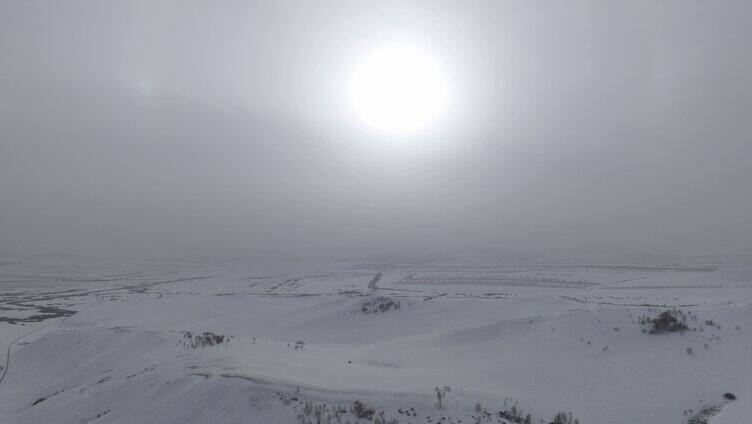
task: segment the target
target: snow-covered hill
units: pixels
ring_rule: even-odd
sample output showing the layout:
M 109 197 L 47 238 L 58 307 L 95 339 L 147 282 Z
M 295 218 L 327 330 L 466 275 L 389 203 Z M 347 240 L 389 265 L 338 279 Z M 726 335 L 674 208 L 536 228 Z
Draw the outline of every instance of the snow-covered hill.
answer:
M 311 260 L 285 264 L 227 263 L 70 267 L 64 264 L 13 262 L 0 266 L 0 340 L 8 353 L 0 386 L 0 423 L 208 423 L 383 422 L 416 423 L 522 422 L 529 413 L 533 422 L 549 422 L 559 411 L 570 411 L 583 423 L 635 423 L 731 422 L 746 411 L 752 398 L 752 284 L 738 284 L 746 266 L 720 259 L 717 266 L 688 261 L 683 266 L 636 265 L 632 263 L 505 263 L 473 265 L 426 261 L 407 265 Z M 650 335 L 650 319 L 669 309 L 688 326 L 688 331 Z M 721 398 L 727 391 L 735 394 L 736 401 Z

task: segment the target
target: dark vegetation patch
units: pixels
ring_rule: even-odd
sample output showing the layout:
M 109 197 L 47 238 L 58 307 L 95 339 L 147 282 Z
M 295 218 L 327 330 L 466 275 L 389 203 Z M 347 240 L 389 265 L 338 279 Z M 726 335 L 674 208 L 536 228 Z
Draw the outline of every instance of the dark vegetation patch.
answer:
M 454 409 L 447 401 L 452 392 L 450 386 L 437 386 L 434 390 L 437 397 L 435 407 L 437 411 L 435 415 L 428 411 L 418 411 L 413 407 L 400 406 L 396 410 L 396 415 L 389 416 L 386 411 L 371 406 L 357 399 L 350 406 L 330 405 L 323 403 L 315 403 L 301 399 L 300 388 L 290 395 L 277 392 L 277 397 L 283 404 L 292 408 L 297 414 L 298 424 L 413 424 L 417 423 L 436 424 L 532 424 L 533 422 L 541 424 L 580 424 L 580 420 L 570 412 L 560 412 L 550 419 L 535 419 L 529 414 L 525 414 L 510 397 L 505 397 L 503 409 L 494 414 L 477 401 L 473 410 L 460 406 Z
M 376 412 L 374 408 L 356 399 L 349 409 L 338 405 L 317 404 L 307 401 L 303 402 L 299 400 L 297 396 L 289 398 L 283 395 L 279 394 L 280 399 L 285 405 L 289 405 L 294 402 L 302 406 L 297 417 L 300 424 L 340 424 L 369 422 L 375 424 L 397 424 L 401 423 L 395 418 L 388 419 L 383 411 Z M 293 410 L 298 410 L 298 406 L 293 406 Z
M 0 322 L 7 322 L 11 324 L 15 324 L 19 322 L 39 322 L 45 320 L 71 316 L 75 314 L 77 311 L 59 308 L 52 306 L 42 306 L 18 303 L 16 302 L 8 302 L 14 305 L 22 307 L 23 310 L 36 309 L 38 313 L 24 318 L 16 317 L 6 317 L 0 316 Z
M 549 424 L 580 424 L 579 418 L 575 418 L 571 412 L 558 412 Z
M 713 405 L 704 408 L 700 410 L 697 414 L 693 416 L 688 419 L 687 424 L 708 424 L 711 418 L 720 412 L 722 406 L 718 405 Z
M 654 318 L 646 317 L 641 317 L 639 321 L 641 325 L 650 326 L 649 330 L 646 331 L 650 334 L 662 334 L 676 332 L 681 332 L 689 330 L 689 328 L 686 323 L 686 315 L 680 310 L 665 310 Z
M 201 348 L 228 343 L 232 338 L 232 336 L 222 335 L 218 335 L 211 332 L 196 333 L 189 331 L 183 331 L 183 344 L 188 347 L 193 348 Z
M 384 313 L 393 309 L 398 310 L 402 307 L 399 301 L 386 296 L 377 296 L 362 302 L 354 312 L 367 314 L 374 313 Z
M 352 410 L 355 416 L 359 418 L 369 419 L 370 420 L 375 412 L 373 408 L 365 404 L 358 400 L 356 400 L 353 405 L 353 409 Z
M 531 424 L 532 419 L 530 414 L 523 416 L 522 411 L 519 411 L 516 405 L 512 405 L 512 407 L 498 412 L 499 417 L 504 419 L 510 422 L 518 424 Z
M 693 415 L 687 420 L 687 424 L 708 424 L 713 416 L 717 415 L 721 410 L 724 404 L 725 404 L 736 399 L 736 397 L 733 393 L 727 392 L 722 395 L 723 399 L 721 403 L 708 406 L 700 410 L 697 414 Z M 684 412 L 687 414 L 687 412 L 692 413 L 692 410 L 689 410 Z
M 498 416 L 506 422 L 517 424 L 532 424 L 532 419 L 531 414 L 524 414 L 521 408 L 519 408 L 517 402 L 513 402 L 510 397 L 505 397 L 504 401 L 503 410 L 498 411 Z M 475 409 L 477 413 L 480 408 L 479 402 Z

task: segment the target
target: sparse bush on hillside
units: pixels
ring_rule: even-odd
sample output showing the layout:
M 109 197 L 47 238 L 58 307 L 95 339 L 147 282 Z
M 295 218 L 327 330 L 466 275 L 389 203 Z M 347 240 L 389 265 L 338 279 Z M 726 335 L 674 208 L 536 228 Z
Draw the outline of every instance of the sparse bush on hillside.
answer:
M 442 387 L 436 386 L 434 390 L 436 392 L 437 400 L 435 406 L 439 409 L 443 409 L 445 405 L 444 399 L 446 398 L 447 393 L 451 392 L 451 387 L 446 385 Z
M 189 331 L 182 332 L 185 345 L 192 348 L 205 347 L 217 345 L 229 342 L 232 336 L 218 335 L 210 332 L 196 333 Z
M 387 417 L 384 410 L 378 411 L 358 400 L 355 401 L 349 410 L 344 407 L 339 405 L 315 404 L 309 401 L 303 401 L 298 399 L 298 397 L 288 397 L 288 395 L 277 393 L 278 398 L 285 405 L 290 405 L 293 410 L 298 412 L 297 417 L 299 424 L 348 424 L 369 422 L 373 424 L 401 424 L 401 421 L 395 418 Z
M 436 392 L 437 399 L 436 406 L 439 410 L 444 408 L 443 402 L 444 392 L 440 390 L 437 385 L 435 390 Z
M 363 403 L 358 400 L 356 400 L 353 405 L 353 412 L 356 417 L 360 418 L 371 419 L 374 413 L 374 409 L 371 407 Z
M 579 419 L 573 417 L 573 414 L 570 412 L 567 413 L 563 412 L 558 412 L 549 424 L 578 424 L 580 423 Z
M 509 405 L 512 401 L 510 397 L 505 397 L 504 404 L 504 410 L 498 412 L 499 417 L 503 419 L 512 423 L 519 424 L 531 424 L 532 418 L 530 414 L 523 415 L 523 411 L 518 407 L 516 402 L 512 403 L 510 407 Z
M 401 305 L 399 301 L 385 296 L 378 296 L 369 299 L 361 303 L 358 308 L 354 312 L 364 313 L 368 314 L 373 313 L 383 313 L 393 309 L 397 310 L 401 308 Z
M 640 324 L 645 325 L 650 325 L 651 327 L 648 331 L 649 334 L 661 334 L 669 332 L 682 332 L 689 329 L 685 322 L 686 318 L 680 310 L 666 310 L 654 318 L 644 317 L 640 319 Z
M 453 416 L 451 411 L 455 411 L 447 403 L 447 397 L 451 392 L 451 386 L 436 386 L 434 390 L 441 404 L 440 409 L 448 412 L 441 412 L 441 416 L 437 417 L 426 416 L 421 418 L 414 408 L 399 407 L 396 411 L 400 417 L 389 417 L 385 411 L 370 406 L 359 400 L 355 400 L 349 408 L 336 405 L 317 404 L 299 399 L 297 390 L 294 398 L 280 393 L 276 394 L 284 405 L 290 405 L 297 414 L 298 424 L 355 424 L 359 423 L 384 424 L 406 424 L 418 422 L 425 422 L 438 424 L 445 423 L 462 423 L 461 416 Z M 504 400 L 503 409 L 496 414 L 492 413 L 481 402 L 475 402 L 471 422 L 477 424 L 495 423 L 516 424 L 533 424 L 532 414 L 525 414 L 511 398 L 507 396 Z M 579 419 L 575 418 L 571 412 L 560 412 L 550 420 L 535 420 L 541 424 L 580 424 Z
M 708 424 L 711 418 L 718 413 L 721 409 L 719 405 L 711 405 L 700 410 L 697 414 L 693 416 L 688 419 L 687 424 Z

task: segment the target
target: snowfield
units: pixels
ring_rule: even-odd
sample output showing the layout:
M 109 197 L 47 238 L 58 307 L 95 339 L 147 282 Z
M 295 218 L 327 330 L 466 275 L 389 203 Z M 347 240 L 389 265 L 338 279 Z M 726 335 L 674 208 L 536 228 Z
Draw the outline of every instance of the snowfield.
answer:
M 551 423 L 558 412 L 570 412 L 581 424 L 619 423 L 743 423 L 752 415 L 752 256 L 669 257 L 636 256 L 617 258 L 571 258 L 498 260 L 480 257 L 459 259 L 397 259 L 336 261 L 322 258 L 128 265 L 64 259 L 7 260 L 0 262 L 0 422 L 5 423 L 432 423 Z M 687 330 L 652 334 L 654 319 L 667 309 Z

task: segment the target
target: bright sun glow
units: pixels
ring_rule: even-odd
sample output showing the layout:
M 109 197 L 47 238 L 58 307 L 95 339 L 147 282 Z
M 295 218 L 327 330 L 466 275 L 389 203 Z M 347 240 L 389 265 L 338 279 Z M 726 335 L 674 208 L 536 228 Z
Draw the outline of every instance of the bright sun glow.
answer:
M 423 130 L 435 123 L 444 111 L 447 93 L 446 82 L 439 66 L 424 50 L 402 46 L 390 46 L 371 51 L 357 67 L 350 83 L 349 90 L 351 105 L 356 114 L 369 126 L 376 130 L 391 134 L 408 134 Z

